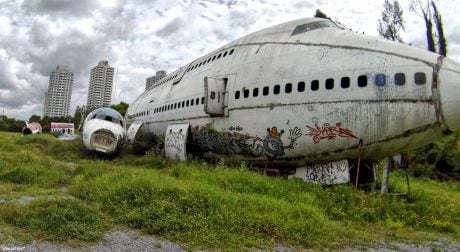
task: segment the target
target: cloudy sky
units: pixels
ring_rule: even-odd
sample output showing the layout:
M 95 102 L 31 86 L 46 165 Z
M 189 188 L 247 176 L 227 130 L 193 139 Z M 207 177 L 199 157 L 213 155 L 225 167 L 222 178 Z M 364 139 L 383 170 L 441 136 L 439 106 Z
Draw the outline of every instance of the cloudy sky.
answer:
M 145 79 L 159 70 L 172 71 L 196 58 L 248 33 L 280 23 L 300 18 L 313 16 L 316 9 L 320 9 L 334 19 L 338 20 L 348 28 L 371 35 L 377 35 L 377 26 L 382 10 L 383 0 L 183 0 L 0 0 L 0 113 L 19 119 L 28 119 L 32 114 L 43 115 L 44 94 L 47 90 L 50 73 L 59 65 L 67 65 L 75 74 L 70 114 L 73 114 L 76 106 L 86 105 L 90 69 L 103 59 L 116 68 L 112 103 L 126 102 L 130 103 L 145 89 Z M 438 6 L 442 15 L 448 44 L 448 56 L 460 62 L 460 19 L 456 18 L 460 10 L 460 0 L 438 0 Z M 404 41 L 425 49 L 424 25 L 422 19 L 409 10 L 410 0 L 399 0 L 404 12 L 406 31 L 402 34 Z

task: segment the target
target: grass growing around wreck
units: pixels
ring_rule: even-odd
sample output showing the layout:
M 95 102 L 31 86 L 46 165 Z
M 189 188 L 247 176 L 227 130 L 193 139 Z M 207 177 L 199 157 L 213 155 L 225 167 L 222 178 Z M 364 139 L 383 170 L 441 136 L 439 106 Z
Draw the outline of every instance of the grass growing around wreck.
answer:
M 47 135 L 22 137 L 20 135 L 0 132 L 0 228 L 9 232 L 0 232 L 0 241 L 7 239 L 6 235 L 36 237 L 60 241 L 71 241 L 85 242 L 99 239 L 102 233 L 117 225 L 124 225 L 195 247 L 237 250 L 242 248 L 265 247 L 281 244 L 286 246 L 324 248 L 338 248 L 352 244 L 367 244 L 376 239 L 424 239 L 428 236 L 448 236 L 459 241 L 460 221 L 458 211 L 460 207 L 460 187 L 458 183 L 441 183 L 426 179 L 411 179 L 412 194 L 407 200 L 391 197 L 379 197 L 377 190 L 360 191 L 346 185 L 330 187 L 306 184 L 301 181 L 267 177 L 247 171 L 244 167 L 229 169 L 222 162 L 214 168 L 199 160 L 180 163 L 170 162 L 152 155 L 140 157 L 131 155 L 127 149 L 120 157 L 110 160 L 93 159 L 83 151 L 80 141 L 61 142 Z M 396 191 L 405 191 L 405 180 L 402 174 L 394 173 L 391 177 L 391 190 Z M 417 236 L 418 231 L 424 232 L 424 236 Z

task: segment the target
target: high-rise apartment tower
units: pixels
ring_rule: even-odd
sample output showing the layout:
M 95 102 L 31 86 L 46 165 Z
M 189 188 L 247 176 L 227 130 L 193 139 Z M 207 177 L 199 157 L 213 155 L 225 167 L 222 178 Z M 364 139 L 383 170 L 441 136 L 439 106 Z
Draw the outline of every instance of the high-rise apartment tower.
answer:
M 158 71 L 157 71 L 155 76 L 152 76 L 146 79 L 146 86 L 145 90 L 147 90 L 151 88 L 160 80 L 166 76 L 166 71 L 162 70 Z
M 52 117 L 69 116 L 69 111 L 71 99 L 73 82 L 74 78 L 74 73 L 70 72 L 67 66 L 57 66 L 56 70 L 55 70 L 50 74 L 48 92 L 45 93 L 44 116 Z
M 97 108 L 110 106 L 111 102 L 112 90 L 113 81 L 114 77 L 114 68 L 110 66 L 106 60 L 101 60 L 97 66 L 91 69 L 89 86 L 87 102 L 87 110 L 91 111 Z

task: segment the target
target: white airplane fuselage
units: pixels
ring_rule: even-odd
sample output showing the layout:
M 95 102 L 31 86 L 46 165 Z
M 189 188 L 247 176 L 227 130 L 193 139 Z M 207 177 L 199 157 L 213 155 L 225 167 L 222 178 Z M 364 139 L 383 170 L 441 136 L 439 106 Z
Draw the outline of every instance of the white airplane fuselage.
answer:
M 451 60 L 430 52 L 400 43 L 363 35 L 336 26 L 328 20 L 313 18 L 306 18 L 282 24 L 253 33 L 226 45 L 196 60 L 170 74 L 139 96 L 130 106 L 127 114 L 128 120 L 142 121 L 144 130 L 164 139 L 169 125 L 187 124 L 191 126 L 188 141 L 192 141 L 190 152 L 231 156 L 251 162 L 266 160 L 273 166 L 303 166 L 316 163 L 348 159 L 359 159 L 376 160 L 423 146 L 432 142 L 447 130 L 456 131 L 460 126 L 460 65 Z

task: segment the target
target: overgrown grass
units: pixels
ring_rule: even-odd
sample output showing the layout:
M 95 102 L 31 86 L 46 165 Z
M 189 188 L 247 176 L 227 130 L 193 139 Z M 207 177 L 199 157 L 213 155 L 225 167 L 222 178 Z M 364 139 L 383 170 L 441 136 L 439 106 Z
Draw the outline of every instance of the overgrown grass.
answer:
M 33 232 L 38 236 L 53 240 L 64 241 L 72 239 L 76 239 L 84 241 L 94 241 L 100 238 L 101 234 L 104 229 L 104 225 L 102 220 L 97 212 L 83 202 L 71 199 L 37 199 L 26 205 L 21 205 L 10 203 L 0 209 L 3 219 L 9 223 Z
M 213 167 L 198 159 L 180 163 L 168 161 L 154 155 L 134 156 L 127 149 L 118 157 L 106 160 L 94 159 L 85 152 L 80 141 L 61 142 L 47 135 L 24 137 L 8 133 L 0 133 L 0 199 L 5 199 L 0 205 L 0 225 L 20 228 L 36 237 L 62 241 L 72 240 L 89 241 L 97 240 L 104 230 L 108 230 L 115 225 L 124 225 L 195 247 L 235 250 L 258 247 L 267 248 L 279 244 L 286 246 L 321 249 L 326 248 L 336 249 L 354 244 L 367 244 L 376 239 L 396 239 L 413 238 L 417 231 L 427 232 L 434 237 L 441 235 L 460 240 L 459 231 L 460 187 L 458 183 L 442 183 L 427 179 L 411 179 L 411 194 L 407 200 L 395 197 L 382 197 L 375 189 L 365 192 L 346 185 L 327 187 L 309 184 L 296 180 L 268 177 L 250 172 L 245 167 L 227 168 L 224 161 Z M 391 191 L 405 191 L 405 180 L 404 175 L 396 172 L 391 175 L 390 186 Z M 36 200 L 24 205 L 19 205 L 16 199 L 27 194 L 38 196 Z

